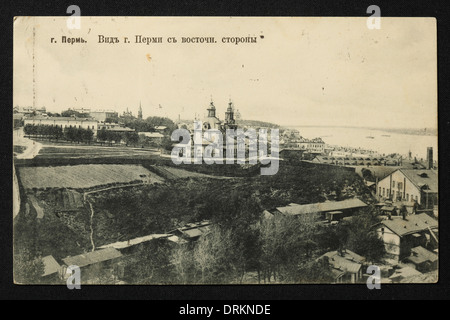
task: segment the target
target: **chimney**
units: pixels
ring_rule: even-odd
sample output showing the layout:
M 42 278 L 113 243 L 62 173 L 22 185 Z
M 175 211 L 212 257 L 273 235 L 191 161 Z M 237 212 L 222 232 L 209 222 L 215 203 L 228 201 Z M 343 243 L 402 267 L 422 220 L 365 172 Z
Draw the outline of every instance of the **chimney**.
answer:
M 426 163 L 427 169 L 432 169 L 433 167 L 433 149 L 432 147 L 428 147 L 427 150 L 427 161 Z

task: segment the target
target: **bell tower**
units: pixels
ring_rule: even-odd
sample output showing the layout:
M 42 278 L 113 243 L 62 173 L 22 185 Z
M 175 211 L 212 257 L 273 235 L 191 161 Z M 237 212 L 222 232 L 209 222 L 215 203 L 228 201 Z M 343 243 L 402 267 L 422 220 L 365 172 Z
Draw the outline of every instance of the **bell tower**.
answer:
M 233 105 L 230 99 L 228 106 L 227 111 L 225 114 L 225 120 L 227 124 L 235 124 L 234 115 Z
M 216 117 L 216 109 L 213 103 L 213 101 L 211 101 L 210 104 L 209 108 L 207 109 L 208 111 L 208 117 Z

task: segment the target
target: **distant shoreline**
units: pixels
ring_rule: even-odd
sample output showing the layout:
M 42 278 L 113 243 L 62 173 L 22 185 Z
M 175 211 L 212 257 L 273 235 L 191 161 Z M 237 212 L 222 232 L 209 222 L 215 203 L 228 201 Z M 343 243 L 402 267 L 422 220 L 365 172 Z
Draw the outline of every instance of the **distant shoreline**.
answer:
M 347 126 L 331 125 L 333 126 L 323 125 L 301 125 L 293 126 L 283 126 L 283 128 L 294 128 L 307 127 L 314 128 L 312 127 L 323 128 L 342 128 L 357 129 L 374 130 L 393 133 L 402 134 L 412 135 L 431 136 L 438 136 L 437 128 L 391 128 L 369 127 Z

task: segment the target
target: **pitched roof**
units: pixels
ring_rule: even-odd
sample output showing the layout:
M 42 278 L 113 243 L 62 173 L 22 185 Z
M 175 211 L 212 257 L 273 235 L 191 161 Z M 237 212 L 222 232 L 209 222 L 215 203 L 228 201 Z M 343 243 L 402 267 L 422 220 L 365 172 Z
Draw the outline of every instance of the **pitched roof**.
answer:
M 28 120 L 44 120 L 63 121 L 82 121 L 97 122 L 97 120 L 91 118 L 81 117 L 52 117 L 38 116 L 34 116 L 36 117 L 32 117 L 25 119 Z
M 425 231 L 429 228 L 433 229 L 438 227 L 438 222 L 434 219 L 429 216 L 425 213 L 415 215 L 408 215 L 405 221 L 401 217 L 395 218 L 391 220 L 384 220 L 380 223 L 401 237 L 418 232 Z
M 114 248 L 107 248 L 103 249 L 76 256 L 64 258 L 63 262 L 68 266 L 74 265 L 80 267 L 80 268 L 86 266 L 105 261 L 111 260 L 123 256 L 120 252 Z
M 383 180 L 387 178 L 395 172 L 399 171 L 419 189 L 426 185 L 429 187 L 429 191 L 436 193 L 438 192 L 438 176 L 436 171 L 428 169 L 405 169 L 401 168 L 403 169 L 398 169 L 389 174 L 382 179 Z
M 435 171 L 430 169 L 426 170 L 403 169 L 399 169 L 411 182 L 419 188 L 424 187 L 422 186 L 427 185 L 432 192 L 438 192 L 438 177 Z
M 201 235 L 209 233 L 211 229 L 210 226 L 204 226 L 200 227 L 195 227 L 191 229 L 187 229 L 181 230 L 182 232 L 183 233 L 190 238 L 193 238 L 201 236 Z
M 195 238 L 208 233 L 211 231 L 211 223 L 208 221 L 202 221 L 204 222 L 197 223 L 193 223 L 189 224 L 185 227 L 179 228 L 173 231 L 174 232 L 178 231 L 180 233 L 185 236 L 189 238 Z
M 58 263 L 54 258 L 54 257 L 50 255 L 45 257 L 44 258 L 43 256 L 42 261 L 44 265 L 44 274 L 41 276 L 43 277 L 59 272 L 59 271 L 61 267 Z
M 336 251 L 332 251 L 327 253 L 323 255 L 329 258 L 328 261 L 334 269 L 339 270 L 344 272 L 355 273 L 359 272 L 362 266 L 362 264 L 365 258 L 349 250 L 345 250 L 341 255 Z
M 420 246 L 411 249 L 412 253 L 412 255 L 406 259 L 416 264 L 420 264 L 427 261 L 434 262 L 438 260 L 438 255 Z
M 393 274 L 388 278 L 395 281 L 404 281 L 405 279 L 419 276 L 423 275 L 422 273 L 411 267 L 406 266 L 402 268 L 395 270 L 394 274 Z
M 133 246 L 156 239 L 163 238 L 167 238 L 171 236 L 172 235 L 166 234 L 151 234 L 153 235 L 149 235 L 125 241 L 122 241 L 109 244 L 99 247 L 99 249 L 111 248 L 120 249 L 127 248 Z
M 146 136 L 144 137 L 155 138 L 162 138 L 165 136 L 158 132 L 140 132 L 139 134 Z
M 277 207 L 276 209 L 283 214 L 288 215 L 296 215 L 303 214 L 324 212 L 333 211 L 338 211 L 348 209 L 359 208 L 368 206 L 364 202 L 356 198 L 339 201 L 332 201 L 320 203 L 307 204 L 303 205 L 292 203 L 285 207 Z
M 127 128 L 129 127 L 125 127 L 113 126 L 115 127 L 111 127 L 104 129 L 107 131 L 125 132 L 134 132 L 135 130 L 136 129 Z

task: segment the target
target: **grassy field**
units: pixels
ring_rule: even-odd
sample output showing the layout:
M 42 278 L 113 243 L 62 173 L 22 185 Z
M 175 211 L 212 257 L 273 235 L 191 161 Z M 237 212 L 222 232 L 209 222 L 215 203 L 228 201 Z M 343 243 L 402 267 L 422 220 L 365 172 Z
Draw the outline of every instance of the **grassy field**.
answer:
M 39 153 L 38 158 L 92 158 L 115 157 L 128 157 L 133 156 L 148 157 L 160 154 L 155 150 L 134 148 L 128 147 L 87 146 L 80 145 L 80 146 L 75 145 L 71 146 L 64 145 L 60 146 L 52 146 L 44 145 Z
M 150 182 L 152 183 L 164 181 L 161 178 L 143 167 L 138 165 L 99 165 L 94 164 L 90 165 L 61 166 L 55 167 L 24 167 L 18 168 L 19 177 L 22 184 L 25 189 L 30 189 L 35 188 L 39 189 L 46 188 L 78 188 L 83 189 L 103 185 L 107 185 L 117 183 L 129 183 L 135 181 L 146 181 L 150 176 Z

